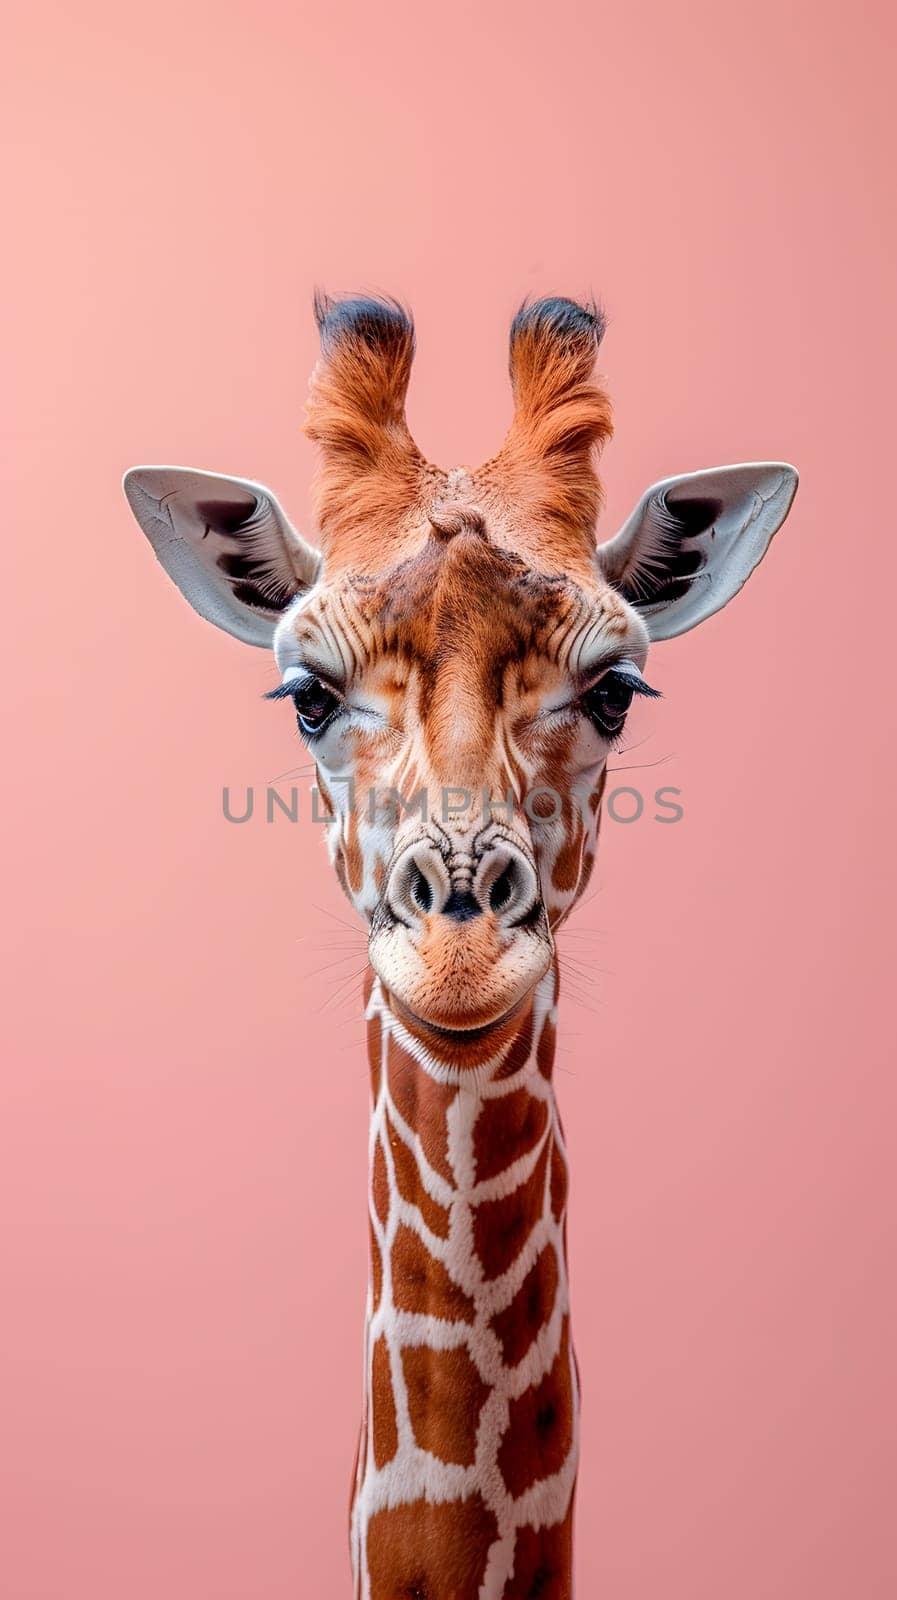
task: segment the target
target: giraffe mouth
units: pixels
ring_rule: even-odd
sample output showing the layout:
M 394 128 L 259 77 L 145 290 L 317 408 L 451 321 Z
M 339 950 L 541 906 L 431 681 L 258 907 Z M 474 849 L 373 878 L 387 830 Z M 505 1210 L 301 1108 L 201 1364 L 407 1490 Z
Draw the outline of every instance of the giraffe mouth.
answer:
M 482 1039 L 516 1021 L 529 1003 L 531 991 L 521 997 L 509 1008 L 490 1020 L 472 1025 L 447 1025 L 427 1020 L 415 1012 L 393 995 L 392 1002 L 400 1018 L 416 1029 L 438 1038 L 472 1043 Z

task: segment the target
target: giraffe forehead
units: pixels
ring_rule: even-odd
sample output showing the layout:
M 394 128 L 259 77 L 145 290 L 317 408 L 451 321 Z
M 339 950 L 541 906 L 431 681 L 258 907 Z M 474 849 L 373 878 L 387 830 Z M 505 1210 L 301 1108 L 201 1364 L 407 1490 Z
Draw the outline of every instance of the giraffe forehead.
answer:
M 515 553 L 500 548 L 477 534 L 463 533 L 448 542 L 428 539 L 422 549 L 384 574 L 349 573 L 323 591 L 318 602 L 297 617 L 296 634 L 301 645 L 322 636 L 339 642 L 340 652 L 356 672 L 386 656 L 431 676 L 449 671 L 498 683 L 502 670 L 514 661 L 534 684 L 542 661 L 564 668 L 571 653 L 587 634 L 601 633 L 612 643 L 625 635 L 629 626 L 628 609 L 620 598 L 596 578 L 589 591 L 563 574 L 535 570 Z

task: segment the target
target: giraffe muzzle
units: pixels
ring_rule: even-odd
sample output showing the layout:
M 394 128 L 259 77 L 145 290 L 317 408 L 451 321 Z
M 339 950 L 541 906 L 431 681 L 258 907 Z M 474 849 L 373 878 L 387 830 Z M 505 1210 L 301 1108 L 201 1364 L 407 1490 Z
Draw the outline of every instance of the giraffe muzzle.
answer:
M 374 970 L 403 1007 L 419 1021 L 441 1029 L 467 1032 L 496 1025 L 521 1002 L 549 967 L 553 946 L 535 867 L 525 851 L 503 830 L 487 829 L 475 838 L 448 839 L 436 830 L 409 842 L 396 857 L 387 878 L 380 906 L 372 921 L 369 953 Z
M 473 855 L 460 851 L 448 856 L 427 838 L 406 849 L 393 866 L 386 885 L 385 902 L 388 912 L 398 921 L 412 928 L 439 916 L 462 924 L 482 915 L 491 915 L 502 929 L 511 930 L 526 922 L 532 923 L 544 916 L 535 868 L 522 850 L 504 838 Z

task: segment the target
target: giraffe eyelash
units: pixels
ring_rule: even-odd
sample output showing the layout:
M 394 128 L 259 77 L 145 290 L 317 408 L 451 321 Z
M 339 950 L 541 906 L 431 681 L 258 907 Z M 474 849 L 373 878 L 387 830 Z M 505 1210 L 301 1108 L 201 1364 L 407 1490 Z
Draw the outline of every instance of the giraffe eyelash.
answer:
M 635 663 L 624 658 L 603 666 L 599 674 L 580 691 L 580 699 L 610 677 L 615 677 L 625 682 L 634 695 L 655 698 L 662 698 L 662 692 L 649 685 Z
M 285 699 L 291 699 L 295 693 L 296 683 L 297 679 L 290 679 L 265 692 L 262 697 L 266 700 L 270 700 L 277 701 Z
M 275 701 L 294 698 L 297 692 L 317 682 L 329 693 L 341 701 L 345 698 L 343 691 L 335 686 L 324 672 L 303 666 L 286 668 L 283 681 L 272 689 L 264 692 L 261 698 Z

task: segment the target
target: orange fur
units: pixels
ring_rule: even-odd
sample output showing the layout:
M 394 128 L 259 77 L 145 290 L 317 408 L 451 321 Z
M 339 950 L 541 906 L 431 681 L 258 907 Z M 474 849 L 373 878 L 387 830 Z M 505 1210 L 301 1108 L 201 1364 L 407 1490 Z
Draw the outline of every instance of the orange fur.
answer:
M 510 368 L 515 400 L 514 420 L 499 453 L 476 476 L 521 510 L 543 548 L 586 550 L 591 561 L 594 550 L 594 529 L 602 504 L 602 491 L 594 457 L 612 433 L 612 414 L 607 392 L 594 381 L 593 368 L 605 326 L 599 313 L 565 300 L 547 300 L 522 308 L 511 329 Z
M 334 301 L 318 296 L 315 306 L 323 352 L 311 380 L 304 433 L 322 447 L 315 489 L 317 516 L 328 562 L 342 566 L 368 565 L 371 543 L 390 546 L 388 560 L 395 560 L 396 542 L 421 501 L 426 482 L 444 477 L 426 464 L 411 436 L 403 413 L 415 344 L 412 319 L 394 302 L 367 300 Z
M 412 319 L 394 301 L 317 299 L 316 304 L 323 353 L 311 381 L 305 433 L 322 447 L 315 492 L 320 533 L 328 569 L 379 571 L 416 552 L 427 535 L 432 514 L 437 536 L 450 537 L 475 519 L 488 535 L 543 570 L 586 573 L 594 562 L 594 529 L 603 498 L 594 456 L 613 431 L 609 399 L 592 375 L 603 327 L 599 313 L 566 300 L 544 300 L 523 308 L 512 325 L 510 361 L 516 416 L 499 453 L 473 474 L 452 476 L 454 502 L 447 517 L 444 503 L 450 475 L 425 461 L 410 434 L 404 414 L 414 348 Z M 474 506 L 457 506 L 472 495 Z

